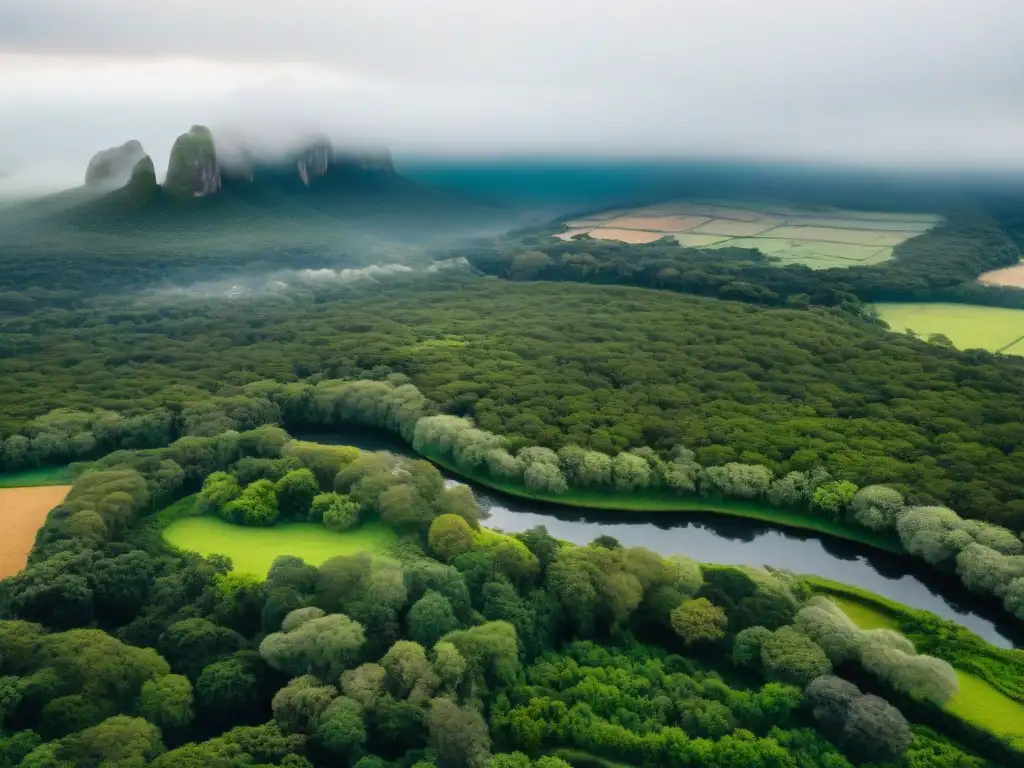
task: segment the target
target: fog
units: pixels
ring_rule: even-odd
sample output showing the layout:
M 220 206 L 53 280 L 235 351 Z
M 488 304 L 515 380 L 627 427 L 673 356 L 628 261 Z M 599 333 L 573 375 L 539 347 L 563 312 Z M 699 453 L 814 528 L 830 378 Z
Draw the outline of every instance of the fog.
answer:
M 1019 39 L 1024 23 L 1024 4 L 1016 0 L 863 0 L 830 4 L 814 0 L 637 0 L 627 3 L 598 0 L 442 0 L 419 4 L 407 0 L 175 1 L 152 4 L 121 0 L 0 0 L 0 168 L 11 173 L 4 186 L 39 182 L 47 165 L 46 184 L 79 180 L 91 153 L 133 137 L 141 140 L 161 172 L 174 137 L 197 121 L 223 131 L 242 130 L 272 143 L 318 129 L 342 143 L 390 145 L 397 156 L 421 154 L 571 154 L 780 159 L 880 166 L 1024 169 L 1024 50 Z

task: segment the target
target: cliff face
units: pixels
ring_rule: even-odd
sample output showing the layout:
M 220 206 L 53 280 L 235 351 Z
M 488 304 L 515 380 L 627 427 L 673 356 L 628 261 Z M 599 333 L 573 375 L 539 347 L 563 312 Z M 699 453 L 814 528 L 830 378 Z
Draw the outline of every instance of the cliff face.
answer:
M 172 147 L 165 185 L 168 192 L 185 197 L 201 197 L 219 192 L 222 187 L 222 178 L 212 134 L 208 127 L 195 125 L 187 133 L 179 136 Z
M 334 157 L 333 147 L 328 140 L 319 140 L 301 149 L 295 160 L 297 174 L 304 185 L 309 186 L 312 181 L 325 175 L 331 167 Z
M 145 191 L 157 189 L 157 184 L 155 168 L 153 161 L 147 154 L 134 165 L 128 184 L 129 188 L 134 190 Z
M 135 140 L 130 140 L 122 145 L 102 150 L 94 155 L 87 166 L 85 177 L 85 185 L 93 187 L 120 187 L 125 185 L 130 179 L 133 169 L 138 162 L 146 156 L 142 144 Z

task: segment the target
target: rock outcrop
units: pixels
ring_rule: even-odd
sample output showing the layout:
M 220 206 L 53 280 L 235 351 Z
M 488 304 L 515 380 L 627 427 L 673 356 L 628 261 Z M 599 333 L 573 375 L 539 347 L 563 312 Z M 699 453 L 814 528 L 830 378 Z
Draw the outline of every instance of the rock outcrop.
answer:
M 217 193 L 222 189 L 221 171 L 211 130 L 204 126 L 194 125 L 188 133 L 180 135 L 172 147 L 165 185 L 168 192 L 185 197 L 200 197 Z
M 133 169 L 140 160 L 146 156 L 142 144 L 135 140 L 131 140 L 120 146 L 109 148 L 96 153 L 89 162 L 85 176 L 85 185 L 92 187 L 108 187 L 112 188 L 124 186 L 130 179 Z
M 155 167 L 152 160 L 148 155 L 144 155 L 136 164 L 132 169 L 130 178 L 128 183 L 128 187 L 134 190 L 145 191 L 154 190 L 158 187 L 156 176 Z

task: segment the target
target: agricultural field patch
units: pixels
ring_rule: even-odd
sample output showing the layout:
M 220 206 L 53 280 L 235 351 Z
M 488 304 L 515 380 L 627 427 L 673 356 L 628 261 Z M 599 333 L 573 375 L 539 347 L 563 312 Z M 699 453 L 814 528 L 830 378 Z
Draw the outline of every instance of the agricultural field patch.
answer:
M 752 248 L 778 260 L 779 265 L 802 264 L 815 269 L 837 268 L 859 266 L 884 262 L 892 257 L 892 249 L 861 245 L 780 239 L 765 237 L 756 238 L 733 238 L 714 244 L 711 248 L 729 247 Z
M 590 236 L 598 239 L 615 240 L 633 244 L 640 244 L 653 242 L 666 236 L 667 233 L 659 232 L 650 232 L 635 230 L 612 228 L 599 228 L 590 231 Z
M 1016 265 L 986 272 L 978 277 L 978 281 L 985 284 L 1013 287 L 1024 288 L 1024 263 Z
M 48 513 L 63 501 L 70 489 L 69 484 L 48 486 L 20 487 L 0 489 L 0 522 L 3 526 L 3 535 L 0 539 L 0 579 L 14 575 L 25 567 L 28 555 L 35 541 L 36 533 L 45 521 Z
M 945 705 L 945 709 L 968 721 L 1005 738 L 1018 747 L 1024 747 L 1024 705 L 1002 693 L 984 680 L 960 669 L 955 669 L 960 689 Z
M 672 236 L 681 246 L 688 247 L 698 248 L 710 246 L 724 241 L 730 239 L 728 236 L 701 234 L 685 232 L 683 233 L 677 233 Z
M 606 226 L 624 229 L 646 230 L 664 232 L 677 232 L 690 230 L 708 221 L 707 217 L 695 217 L 667 216 L 625 216 L 616 218 L 607 222 Z
M 731 237 L 744 237 L 757 235 L 773 229 L 778 225 L 774 222 L 762 221 L 744 221 L 728 219 L 714 219 L 693 229 L 693 233 L 730 236 Z
M 1024 354 L 1024 347 L 1020 344 L 1024 336 L 1024 310 L 945 303 L 880 303 L 875 305 L 880 317 L 888 323 L 893 331 L 903 333 L 910 329 L 919 337 L 925 339 L 934 334 L 943 334 L 959 349 L 979 348 L 994 352 L 1002 352 L 1010 354 Z
M 269 527 L 261 528 L 236 525 L 215 517 L 188 517 L 175 521 L 163 531 L 164 539 L 179 549 L 197 552 L 202 555 L 222 554 L 231 558 L 235 571 L 265 577 L 275 558 L 282 555 L 295 555 L 316 566 L 333 557 L 364 552 L 383 555 L 398 538 L 392 529 L 381 522 L 369 522 L 345 532 L 332 531 L 317 523 L 282 523 Z
M 880 232 L 868 230 L 841 229 L 824 227 L 780 226 L 762 235 L 764 237 L 795 240 L 802 240 L 835 243 L 844 243 L 860 245 L 871 245 L 883 247 L 892 247 L 908 239 L 908 233 L 892 232 Z
M 566 240 L 585 232 L 594 238 L 637 244 L 654 242 L 664 233 L 671 233 L 683 247 L 712 248 L 730 247 L 755 248 L 775 260 L 779 266 L 801 264 L 815 269 L 844 268 L 877 264 L 892 258 L 894 248 L 908 239 L 921 235 L 943 221 L 940 216 L 933 214 L 852 211 L 825 206 L 806 206 L 756 201 L 679 200 L 638 207 L 629 211 L 619 210 L 585 216 L 566 223 L 567 230 L 554 236 Z M 1024 285 L 1023 267 L 1019 280 Z

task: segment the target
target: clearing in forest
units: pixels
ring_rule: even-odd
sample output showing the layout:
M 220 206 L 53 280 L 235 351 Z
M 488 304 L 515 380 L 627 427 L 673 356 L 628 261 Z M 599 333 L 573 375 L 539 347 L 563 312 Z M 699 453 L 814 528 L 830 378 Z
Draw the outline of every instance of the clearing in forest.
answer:
M 985 284 L 1011 287 L 1024 288 L 1024 263 L 1016 265 L 986 272 L 979 276 L 978 281 Z
M 282 555 L 294 555 L 317 567 L 332 557 L 366 552 L 383 555 L 398 538 L 390 527 L 380 522 L 367 522 L 347 532 L 332 531 L 317 523 L 282 523 L 264 528 L 248 527 L 229 523 L 219 518 L 202 516 L 179 519 L 167 527 L 163 533 L 165 540 L 179 549 L 197 552 L 201 555 L 222 554 L 231 558 L 235 571 L 265 577 L 274 559 Z
M 776 260 L 779 265 L 802 264 L 817 269 L 872 265 L 891 259 L 895 247 L 941 223 L 941 217 L 931 214 L 854 211 L 824 206 L 805 206 L 754 201 L 681 200 L 640 207 L 627 211 L 619 210 L 593 214 L 566 222 L 567 230 L 555 236 L 565 240 L 584 233 L 594 238 L 637 244 L 653 242 L 663 237 L 673 237 L 683 246 L 714 249 L 728 247 L 753 248 Z
M 28 555 L 35 541 L 37 531 L 43 524 L 49 511 L 61 503 L 69 492 L 71 485 L 1 488 L 0 491 L 0 513 L 4 534 L 0 542 L 0 579 L 14 575 L 25 567 Z
M 1024 354 L 1024 310 L 945 303 L 903 303 L 887 302 L 876 304 L 876 308 L 881 318 L 886 321 L 894 332 L 903 333 L 910 329 L 916 336 L 926 340 L 933 334 L 940 334 L 946 337 L 959 349 L 978 348 L 1006 354 Z

